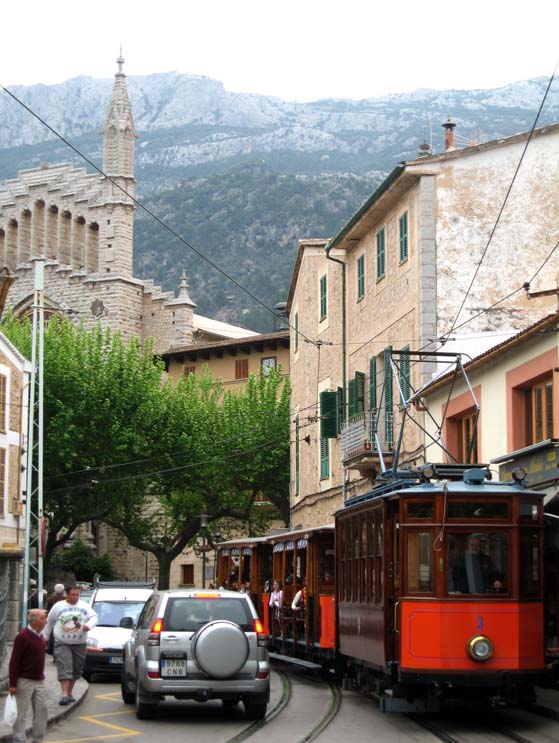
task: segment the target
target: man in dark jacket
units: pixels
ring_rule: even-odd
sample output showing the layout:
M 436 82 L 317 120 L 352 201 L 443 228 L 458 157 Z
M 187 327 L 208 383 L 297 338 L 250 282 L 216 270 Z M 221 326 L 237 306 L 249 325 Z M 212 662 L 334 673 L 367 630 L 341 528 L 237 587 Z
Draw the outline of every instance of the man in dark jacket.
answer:
M 490 556 L 481 551 L 481 540 L 478 534 L 471 534 L 468 539 L 465 553 L 451 566 L 451 573 L 450 590 L 459 593 L 486 593 L 490 591 L 501 591 L 503 586 L 501 578 Z
M 46 623 L 46 612 L 40 609 L 31 609 L 28 613 L 28 626 L 19 632 L 15 639 L 9 665 L 9 693 L 16 696 L 18 715 L 13 727 L 13 743 L 26 743 L 26 718 L 29 705 L 32 705 L 33 712 L 32 743 L 42 743 L 46 731 L 48 716 L 46 703 L 45 676 L 44 672 L 45 662 L 45 641 L 42 631 Z

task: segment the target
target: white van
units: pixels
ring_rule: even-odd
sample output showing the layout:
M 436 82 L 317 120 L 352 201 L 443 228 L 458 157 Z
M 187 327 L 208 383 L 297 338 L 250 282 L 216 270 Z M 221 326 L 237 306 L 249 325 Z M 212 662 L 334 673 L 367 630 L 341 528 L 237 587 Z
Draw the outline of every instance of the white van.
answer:
M 83 676 L 89 681 L 94 673 L 109 674 L 120 677 L 123 658 L 123 647 L 129 638 L 145 603 L 154 591 L 154 582 L 137 582 L 99 581 L 94 589 L 91 601 L 91 606 L 98 616 L 98 624 L 88 632 L 86 661 Z

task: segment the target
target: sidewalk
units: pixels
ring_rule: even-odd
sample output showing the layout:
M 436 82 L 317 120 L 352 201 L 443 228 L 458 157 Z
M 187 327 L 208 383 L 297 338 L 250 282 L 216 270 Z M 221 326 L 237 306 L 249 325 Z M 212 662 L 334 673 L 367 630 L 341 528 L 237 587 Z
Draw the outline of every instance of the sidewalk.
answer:
M 67 716 L 75 707 L 81 703 L 87 692 L 88 688 L 88 684 L 83 678 L 76 682 L 73 692 L 76 702 L 66 706 L 60 706 L 59 703 L 61 696 L 59 683 L 57 679 L 56 667 L 52 660 L 52 656 L 47 655 L 45 667 L 49 726 L 55 721 Z M 11 741 L 12 736 L 11 731 L 11 727 L 3 723 L 3 717 L 5 701 L 8 692 L 2 692 L 0 695 L 0 741 Z M 29 712 L 27 732 L 29 733 L 31 729 L 31 707 Z
M 537 686 L 536 691 L 537 700 L 535 706 L 540 713 L 552 719 L 559 720 L 559 690 L 541 688 Z

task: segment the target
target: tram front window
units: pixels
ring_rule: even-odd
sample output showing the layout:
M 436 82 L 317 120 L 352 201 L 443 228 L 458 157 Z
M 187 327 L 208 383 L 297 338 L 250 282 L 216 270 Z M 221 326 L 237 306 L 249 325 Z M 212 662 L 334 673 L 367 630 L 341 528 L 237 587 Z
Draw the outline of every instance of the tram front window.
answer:
M 502 595 L 507 589 L 508 545 L 508 534 L 503 532 L 478 531 L 474 533 L 450 533 L 448 540 L 448 591 L 452 594 L 487 594 Z

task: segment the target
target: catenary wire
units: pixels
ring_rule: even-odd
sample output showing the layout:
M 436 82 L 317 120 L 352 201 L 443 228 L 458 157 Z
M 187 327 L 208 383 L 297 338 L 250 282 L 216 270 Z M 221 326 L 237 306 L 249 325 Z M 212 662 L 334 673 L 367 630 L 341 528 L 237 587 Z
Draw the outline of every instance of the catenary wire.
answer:
M 106 173 L 74 145 L 6 87 L 0 84 L 0 88 L 58 138 L 81 158 L 129 198 L 139 208 L 151 217 L 162 227 L 198 256 L 261 306 L 276 317 L 276 313 L 248 289 L 244 286 L 196 248 L 142 202 L 130 193 L 114 179 Z M 299 330 L 286 321 L 288 326 L 313 345 L 316 343 L 308 338 Z

